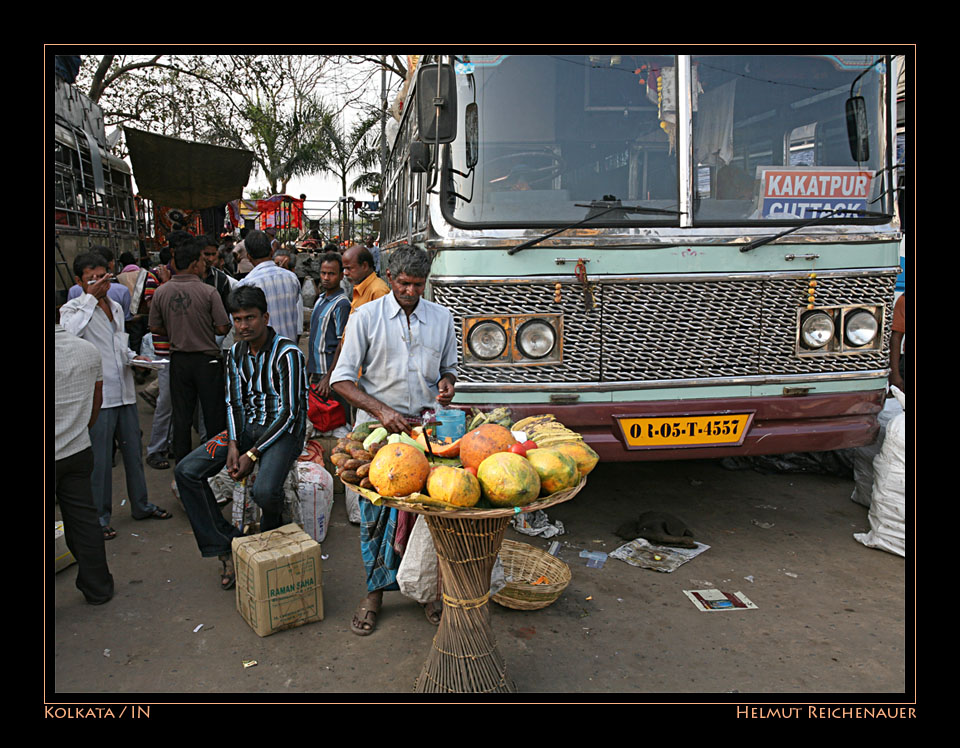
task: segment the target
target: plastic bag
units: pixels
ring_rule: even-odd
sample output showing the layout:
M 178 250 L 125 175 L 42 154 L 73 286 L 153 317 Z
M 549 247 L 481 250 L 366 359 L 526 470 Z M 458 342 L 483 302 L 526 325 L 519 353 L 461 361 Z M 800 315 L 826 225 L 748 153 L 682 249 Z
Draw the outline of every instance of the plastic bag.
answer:
M 350 488 L 349 486 L 345 486 L 345 491 L 344 491 L 348 520 L 352 524 L 361 524 L 361 514 L 359 502 L 360 497 L 358 493 Z
M 316 286 L 312 278 L 308 277 L 304 281 L 302 287 L 302 292 L 303 304 L 305 308 L 312 309 L 318 297 Z
M 435 547 L 430 532 L 422 515 L 418 515 L 397 572 L 397 583 L 402 594 L 423 604 L 439 600 L 441 592 L 438 561 Z
M 870 532 L 854 534 L 854 538 L 868 547 L 881 549 L 905 557 L 905 451 L 906 421 L 904 412 L 894 417 L 889 423 L 880 452 L 874 459 L 873 466 L 874 478 L 871 502 L 868 517 L 871 528 Z M 901 406 L 905 408 L 905 394 L 895 387 L 890 388 Z

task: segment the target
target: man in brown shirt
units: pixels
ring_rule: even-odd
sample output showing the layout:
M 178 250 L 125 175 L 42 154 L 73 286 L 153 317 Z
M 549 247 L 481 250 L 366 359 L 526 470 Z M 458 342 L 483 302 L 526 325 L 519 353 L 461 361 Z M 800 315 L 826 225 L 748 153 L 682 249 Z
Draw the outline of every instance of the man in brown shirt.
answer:
M 154 334 L 166 336 L 170 341 L 170 383 L 173 411 L 173 434 L 172 445 L 174 458 L 178 461 L 191 452 L 193 415 L 199 400 L 206 430 L 211 437 L 226 428 L 225 381 L 221 353 L 215 337 L 229 332 L 231 324 L 220 296 L 213 287 L 202 282 L 207 270 L 200 242 L 194 240 L 174 249 L 173 263 L 177 273 L 156 291 L 150 308 L 149 327 Z

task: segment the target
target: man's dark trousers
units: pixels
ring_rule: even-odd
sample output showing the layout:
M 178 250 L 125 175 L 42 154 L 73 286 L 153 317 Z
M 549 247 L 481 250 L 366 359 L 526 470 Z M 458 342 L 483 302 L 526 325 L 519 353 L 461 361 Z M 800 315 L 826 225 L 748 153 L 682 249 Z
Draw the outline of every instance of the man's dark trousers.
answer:
M 192 446 L 192 428 L 196 406 L 199 400 L 205 431 L 210 435 L 218 433 L 226 427 L 225 379 L 223 364 L 219 353 L 172 352 L 170 359 L 170 382 L 172 406 L 172 446 L 174 458 L 178 461 L 190 454 Z
M 114 595 L 114 581 L 107 564 L 103 533 L 92 495 L 91 476 L 94 461 L 92 449 L 88 448 L 55 462 L 55 493 L 62 517 L 66 545 L 78 563 L 76 585 L 90 604 L 106 603 Z
M 232 538 L 242 536 L 242 532 L 225 519 L 207 480 L 221 471 L 226 463 L 229 442 L 226 430 L 195 449 L 177 464 L 174 473 L 181 501 L 191 523 L 195 539 L 203 557 L 212 557 L 231 552 Z M 293 433 L 284 433 L 261 454 L 257 462 L 257 470 L 250 496 L 261 509 L 260 531 L 264 532 L 279 527 L 283 524 L 284 497 L 283 484 L 303 449 L 305 425 L 299 424 Z M 237 438 L 238 452 L 242 454 L 253 447 L 262 435 L 266 427 L 246 422 Z

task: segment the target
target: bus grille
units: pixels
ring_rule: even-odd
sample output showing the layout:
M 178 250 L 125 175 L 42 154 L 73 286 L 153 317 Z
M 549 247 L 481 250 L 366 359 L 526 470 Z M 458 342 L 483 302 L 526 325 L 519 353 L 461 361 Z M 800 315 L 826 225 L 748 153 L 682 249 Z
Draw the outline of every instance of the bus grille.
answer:
M 856 304 L 884 306 L 883 345 L 879 351 L 817 356 L 797 356 L 795 349 L 797 311 L 807 303 L 807 276 L 669 281 L 650 279 L 592 283 L 594 308 L 586 310 L 582 286 L 575 282 L 563 282 L 560 304 L 554 302 L 555 281 L 540 283 L 493 281 L 480 284 L 436 280 L 432 283 L 433 299 L 453 312 L 462 357 L 462 322 L 465 317 L 515 314 L 562 313 L 564 327 L 562 364 L 489 366 L 460 364 L 461 382 L 494 383 L 647 382 L 749 376 L 765 376 L 841 373 L 887 368 L 895 275 L 836 275 L 820 273 L 815 302 L 817 307 Z

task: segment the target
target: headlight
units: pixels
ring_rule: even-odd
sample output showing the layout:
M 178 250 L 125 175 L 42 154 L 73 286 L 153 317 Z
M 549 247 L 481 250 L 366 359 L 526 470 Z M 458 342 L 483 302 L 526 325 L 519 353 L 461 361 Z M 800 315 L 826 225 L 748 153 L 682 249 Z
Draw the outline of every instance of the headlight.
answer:
M 533 359 L 540 359 L 549 355 L 553 350 L 556 343 L 556 333 L 553 327 L 543 320 L 533 319 L 523 324 L 518 331 L 516 340 L 519 350 L 525 357 Z
M 814 312 L 804 317 L 801 322 L 800 335 L 802 343 L 808 348 L 815 349 L 824 347 L 833 338 L 835 331 L 835 326 L 831 316 L 822 312 Z
M 489 360 L 499 357 L 506 348 L 508 340 L 506 332 L 503 327 L 494 322 L 482 322 L 473 327 L 469 334 L 468 345 L 473 355 L 482 360 Z
M 844 333 L 847 343 L 852 346 L 861 347 L 869 344 L 875 339 L 878 332 L 879 326 L 875 316 L 868 311 L 858 311 L 847 316 L 844 328 Z

